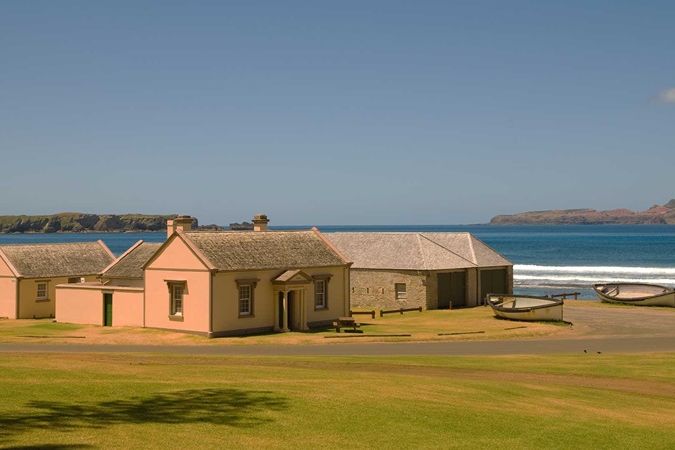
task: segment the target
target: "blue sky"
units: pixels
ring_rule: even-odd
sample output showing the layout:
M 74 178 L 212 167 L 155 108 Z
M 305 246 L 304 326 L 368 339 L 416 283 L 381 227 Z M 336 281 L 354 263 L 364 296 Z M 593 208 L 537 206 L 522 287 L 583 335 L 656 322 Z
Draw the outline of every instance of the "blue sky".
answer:
M 353 2 L 237 1 L 153 2 L 5 1 L 0 5 L 0 214 L 49 213 L 64 211 L 104 212 L 185 213 L 196 215 L 202 223 L 230 223 L 265 211 L 276 224 L 447 224 L 486 222 L 494 214 L 549 208 L 645 208 L 675 196 L 675 89 L 675 2 L 572 1 L 561 2 L 485 1 Z

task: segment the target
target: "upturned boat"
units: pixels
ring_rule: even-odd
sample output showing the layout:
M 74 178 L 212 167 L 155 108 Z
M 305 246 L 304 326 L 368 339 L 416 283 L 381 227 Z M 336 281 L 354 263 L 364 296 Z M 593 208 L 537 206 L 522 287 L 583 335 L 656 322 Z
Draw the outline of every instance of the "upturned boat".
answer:
M 520 295 L 498 294 L 489 294 L 487 298 L 487 302 L 494 311 L 495 316 L 506 319 L 522 321 L 563 321 L 563 300 L 554 298 Z
M 675 290 L 667 287 L 653 284 L 633 283 L 609 283 L 607 284 L 594 284 L 593 288 L 600 299 L 605 302 L 637 305 L 646 306 L 666 306 L 675 307 Z

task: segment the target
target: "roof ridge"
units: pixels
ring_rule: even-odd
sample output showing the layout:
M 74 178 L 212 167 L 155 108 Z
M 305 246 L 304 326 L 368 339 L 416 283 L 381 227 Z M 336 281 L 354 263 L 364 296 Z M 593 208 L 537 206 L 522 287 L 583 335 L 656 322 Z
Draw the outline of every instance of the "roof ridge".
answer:
M 418 246 L 418 250 L 423 263 L 422 265 L 426 271 L 427 270 L 428 270 L 427 260 L 425 257 L 424 250 L 423 252 L 422 247 L 421 238 L 423 237 L 421 233 L 415 233 L 415 234 L 417 238 Z
M 41 242 L 19 243 L 10 243 L 0 244 L 0 248 L 5 247 L 18 247 L 22 246 L 33 247 L 53 245 L 62 246 L 68 245 L 95 244 L 100 245 L 100 239 L 95 241 L 86 241 L 64 242 Z
M 214 270 L 216 267 L 212 261 L 207 257 L 183 231 L 177 230 L 174 234 L 180 237 L 188 247 L 203 264 L 210 270 Z M 167 240 L 165 243 L 169 241 Z M 158 249 L 158 251 L 162 249 Z
M 322 234 L 317 227 L 312 227 L 311 231 L 320 239 L 322 243 L 326 246 L 345 264 L 352 264 L 352 262 L 331 242 L 324 236 Z
M 471 253 L 473 259 L 475 264 L 477 265 L 478 261 L 473 243 L 473 238 L 471 234 L 470 233 L 468 234 L 469 238 L 469 245 Z
M 471 238 L 470 241 L 472 250 L 474 249 L 473 242 L 475 241 L 486 248 L 491 251 L 510 264 L 512 264 L 512 260 L 511 262 L 506 256 L 499 252 L 490 245 L 486 243 L 482 240 L 474 235 L 470 233 L 469 233 Z M 475 253 L 474 256 L 475 258 Z
M 119 262 L 130 254 L 144 243 L 142 239 L 136 242 L 118 257 L 114 259 L 111 263 L 99 273 L 104 274 Z
M 277 233 L 311 233 L 313 229 L 302 229 L 300 230 L 270 230 L 264 231 L 242 230 L 197 230 L 183 231 L 184 234 L 246 234 L 253 234 L 257 235 Z
M 7 265 L 11 272 L 13 272 L 16 277 L 21 277 L 22 275 L 21 274 L 11 261 L 9 257 L 6 256 L 2 250 L 2 247 L 0 247 L 0 260 L 1 260 Z
M 478 266 L 477 262 L 472 261 L 455 252 L 426 236 L 422 233 L 419 233 L 420 237 L 421 236 L 430 242 L 442 248 L 460 258 L 466 261 L 475 266 Z M 472 251 L 473 253 L 473 248 Z

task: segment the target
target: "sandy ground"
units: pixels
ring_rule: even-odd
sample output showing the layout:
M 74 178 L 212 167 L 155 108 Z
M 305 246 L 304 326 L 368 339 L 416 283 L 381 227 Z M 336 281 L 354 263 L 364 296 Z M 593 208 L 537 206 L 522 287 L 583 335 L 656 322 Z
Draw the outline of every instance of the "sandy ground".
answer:
M 597 302 L 581 301 L 566 301 L 564 307 L 564 319 L 573 323 L 574 332 L 569 336 L 582 338 L 590 336 L 600 337 L 617 336 L 625 337 L 630 336 L 642 337 L 651 336 L 675 336 L 675 309 L 662 307 L 647 307 L 614 305 Z

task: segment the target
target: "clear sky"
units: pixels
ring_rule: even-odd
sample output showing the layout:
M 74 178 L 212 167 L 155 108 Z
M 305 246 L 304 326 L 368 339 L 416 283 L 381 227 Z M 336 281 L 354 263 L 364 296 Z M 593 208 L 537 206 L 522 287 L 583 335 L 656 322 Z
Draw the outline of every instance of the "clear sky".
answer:
M 675 196 L 675 1 L 302 1 L 4 1 L 0 4 L 0 214 L 51 213 L 59 211 L 173 213 L 194 214 L 203 223 L 226 223 L 250 218 L 254 212 L 266 212 L 275 224 L 451 224 L 485 222 L 495 214 L 537 209 L 586 207 L 643 209 Z

